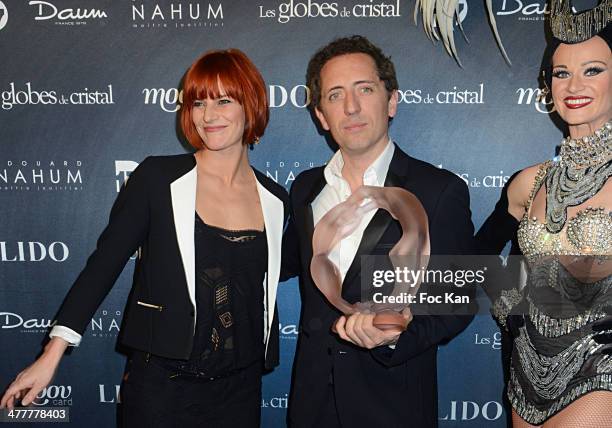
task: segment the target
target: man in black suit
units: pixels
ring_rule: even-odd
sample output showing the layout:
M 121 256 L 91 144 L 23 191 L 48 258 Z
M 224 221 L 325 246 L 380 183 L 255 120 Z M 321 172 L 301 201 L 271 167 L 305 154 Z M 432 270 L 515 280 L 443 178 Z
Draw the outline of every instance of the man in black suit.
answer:
M 435 427 L 437 423 L 436 357 L 438 344 L 455 336 L 470 323 L 471 315 L 415 315 L 405 331 L 400 334 L 377 329 L 372 323 L 374 315 L 361 313 L 345 317 L 328 302 L 313 282 L 310 272 L 313 228 L 326 212 L 349 197 L 361 185 L 402 187 L 417 195 L 429 218 L 431 253 L 450 255 L 467 254 L 471 251 L 473 231 L 467 186 L 455 175 L 409 156 L 390 140 L 388 133 L 389 121 L 397 114 L 398 86 L 393 63 L 375 46 L 361 35 L 336 40 L 318 51 L 309 62 L 307 80 L 311 93 L 311 105 L 322 127 L 330 132 L 339 149 L 326 166 L 305 171 L 296 178 L 291 190 L 292 218 L 284 238 L 283 261 L 285 277 L 299 273 L 302 305 L 299 339 L 294 365 L 289 411 L 289 424 L 294 427 Z M 370 254 L 386 254 L 402 235 L 401 227 L 385 210 L 377 210 L 366 215 L 352 235 L 342 240 L 329 257 L 337 265 L 343 279 L 342 297 L 351 303 L 361 300 L 360 256 Z M 331 331 L 335 323 L 337 334 Z

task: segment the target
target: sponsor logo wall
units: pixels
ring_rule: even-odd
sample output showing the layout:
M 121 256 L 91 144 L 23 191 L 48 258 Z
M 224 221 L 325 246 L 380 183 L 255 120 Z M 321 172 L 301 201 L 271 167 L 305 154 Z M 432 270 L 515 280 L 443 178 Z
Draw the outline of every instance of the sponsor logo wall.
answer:
M 38 394 L 33 402 L 34 405 L 39 406 L 56 406 L 60 407 L 65 406 L 71 406 L 73 402 L 72 399 L 73 390 L 71 385 L 57 385 L 51 384 L 45 388 Z
M 69 7 L 64 7 L 63 2 L 52 2 L 40 0 L 33 0 L 28 2 L 34 11 L 34 20 L 50 22 L 55 25 L 72 26 L 86 25 L 92 22 L 98 21 L 102 21 L 108 18 L 107 12 L 103 9 L 79 7 L 75 8 Z M 82 4 L 79 6 L 86 6 Z
M 380 1 L 375 1 L 371 0 L 368 2 L 361 1 L 353 2 L 349 1 L 333 2 L 326 2 L 309 0 L 305 2 L 291 0 L 287 2 L 269 2 L 273 4 L 278 3 L 275 7 L 264 5 L 258 5 L 259 18 L 265 18 L 274 20 L 281 24 L 286 24 L 297 19 L 313 19 L 374 18 L 398 18 L 402 16 L 400 12 L 400 0 Z
M 483 403 L 479 403 L 471 401 L 451 401 L 446 414 L 443 410 L 444 416 L 440 417 L 440 421 L 477 421 L 482 424 L 486 424 L 487 421 L 494 421 L 498 420 L 502 417 L 504 409 L 502 403 L 495 401 L 490 401 Z
M 83 163 L 79 160 L 74 161 L 60 160 L 4 160 L 0 166 L 0 190 L 50 191 L 60 191 L 65 190 L 76 191 L 83 190 L 84 183 L 82 171 Z
M 521 21 L 543 21 L 546 15 L 550 13 L 548 6 L 545 2 L 541 2 L 528 0 L 502 0 L 500 8 L 496 13 L 499 16 L 509 16 Z
M 36 318 L 30 318 L 21 314 L 10 312 L 0 312 L 0 328 L 4 330 L 7 329 L 18 329 L 18 331 L 26 333 L 39 333 L 44 332 L 52 325 L 52 321 L 50 319 Z
M 449 90 L 432 91 L 420 89 L 398 89 L 398 103 L 403 104 L 485 104 L 485 93 L 484 82 L 472 88 L 466 89 L 454 86 Z M 270 108 L 281 108 L 286 107 L 291 108 L 306 109 L 310 102 L 310 94 L 306 85 L 302 84 L 287 87 L 283 85 L 273 84 L 268 86 L 268 96 Z M 142 92 L 145 105 L 156 105 L 167 113 L 175 113 L 182 107 L 183 99 L 183 91 L 178 88 L 144 88 Z M 540 89 L 521 89 L 519 104 L 521 104 L 526 94 L 529 102 L 537 97 Z
M 0 261 L 5 262 L 41 262 L 47 259 L 56 262 L 63 262 L 67 260 L 69 256 L 69 248 L 65 243 L 61 242 L 42 243 L 40 242 L 25 242 L 21 241 L 13 242 L 0 241 Z
M 544 97 L 541 96 L 542 92 L 541 88 L 520 88 L 516 89 L 517 103 L 519 105 L 531 106 L 534 107 L 537 112 L 547 114 L 554 113 L 556 109 L 549 93 Z
M 496 19 L 514 66 L 508 67 L 497 50 L 481 2 L 460 1 L 459 19 L 472 44 L 468 46 L 458 33 L 456 40 L 464 67 L 460 69 L 439 44 L 434 46 L 412 19 L 414 1 L 385 0 L 125 1 L 36 0 L 19 2 L 0 1 L 0 54 L 6 59 L 0 71 L 0 219 L 0 342 L 9 352 L 0 353 L 0 388 L 36 356 L 62 299 L 86 261 L 108 219 L 113 200 L 133 170 L 146 156 L 184 153 L 186 149 L 177 135 L 177 118 L 183 99 L 179 83 L 190 63 L 208 49 L 236 47 L 246 52 L 260 68 L 267 85 L 272 117 L 261 143 L 249 153 L 252 165 L 288 189 L 300 172 L 325 163 L 333 153 L 308 111 L 309 94 L 303 79 L 309 56 L 337 35 L 364 34 L 394 58 L 400 86 L 398 114 L 391 123 L 391 137 L 407 153 L 455 173 L 469 186 L 474 224 L 478 227 L 492 209 L 504 184 L 515 171 L 553 156 L 562 135 L 553 122 L 554 108 L 549 97 L 539 101 L 538 73 L 544 45 L 542 21 L 548 12 L 543 0 L 507 0 L 495 2 Z M 54 383 L 38 395 L 36 406 L 71 406 L 70 426 L 113 427 L 125 356 L 115 350 L 135 264 L 129 262 L 116 285 L 92 317 L 79 348 L 64 359 Z M 441 427 L 506 427 L 499 330 L 487 315 L 479 315 L 464 332 L 439 352 L 439 422 Z M 280 319 L 281 365 L 263 380 L 262 427 L 285 427 L 292 362 L 297 341 L 300 308 L 298 282 L 293 279 L 279 286 L 278 304 Z
M 40 89 L 28 82 L 21 85 L 14 82 L 9 82 L 7 90 L 1 92 L 2 110 L 11 110 L 16 106 L 34 106 L 39 105 L 43 106 L 54 105 L 106 105 L 115 104 L 113 97 L 113 86 L 109 84 L 100 89 L 92 89 L 85 87 L 74 92 L 66 93 L 56 90 Z
M 156 2 L 132 1 L 131 10 L 132 27 L 137 29 L 152 28 L 168 28 L 191 29 L 224 27 L 224 20 L 223 3 L 219 2 L 214 3 L 198 2 L 176 2 L 166 3 Z

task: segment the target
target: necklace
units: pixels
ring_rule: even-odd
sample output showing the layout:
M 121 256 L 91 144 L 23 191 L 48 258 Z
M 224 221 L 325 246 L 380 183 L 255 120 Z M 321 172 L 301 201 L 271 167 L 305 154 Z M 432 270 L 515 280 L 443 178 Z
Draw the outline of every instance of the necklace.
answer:
M 603 163 L 612 157 L 612 119 L 591 135 L 576 139 L 572 139 L 568 137 L 562 140 L 560 151 L 560 162 L 561 166 L 568 166 L 574 169 L 579 169 Z
M 563 227 L 567 219 L 567 208 L 571 206 L 577 206 L 594 196 L 603 186 L 612 174 L 612 121 L 608 121 L 603 127 L 599 129 L 592 135 L 577 139 L 566 138 L 561 142 L 560 161 L 554 164 L 547 172 L 545 180 L 546 186 L 546 227 L 549 232 L 558 233 Z

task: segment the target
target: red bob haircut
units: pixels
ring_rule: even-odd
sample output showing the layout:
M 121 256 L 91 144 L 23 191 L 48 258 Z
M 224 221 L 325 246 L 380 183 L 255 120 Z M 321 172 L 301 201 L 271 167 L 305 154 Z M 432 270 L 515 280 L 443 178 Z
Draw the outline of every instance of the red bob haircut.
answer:
M 251 60 L 241 51 L 236 48 L 226 50 L 215 50 L 207 52 L 192 64 L 185 76 L 183 84 L 183 107 L 180 114 L 180 122 L 182 130 L 189 143 L 196 149 L 202 149 L 203 143 L 192 121 L 191 115 L 194 101 L 209 98 L 214 99 L 223 96 L 228 96 L 240 103 L 245 112 L 245 127 L 243 137 L 243 144 L 251 144 L 263 135 L 269 119 L 268 101 L 266 95 L 266 87 L 263 78 Z M 221 94 L 220 85 L 225 93 Z

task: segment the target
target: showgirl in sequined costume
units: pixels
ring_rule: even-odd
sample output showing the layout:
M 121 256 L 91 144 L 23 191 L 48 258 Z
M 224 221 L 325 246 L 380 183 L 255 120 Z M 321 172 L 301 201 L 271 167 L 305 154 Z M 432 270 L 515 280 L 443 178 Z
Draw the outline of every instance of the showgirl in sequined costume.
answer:
M 552 1 L 551 22 L 554 37 L 549 47 L 550 63 L 544 72 L 544 80 L 551 91 L 556 111 L 568 127 L 569 136 L 562 140 L 559 157 L 522 170 L 509 184 L 496 208 L 476 236 L 481 250 L 490 254 L 501 250 L 507 241 L 514 238 L 525 258 L 526 284 L 500 290 L 495 296 L 492 310 L 498 321 L 512 336 L 512 350 L 507 392 L 512 408 L 513 427 L 612 427 L 612 360 L 610 345 L 612 290 L 612 175 L 612 16 L 612 1 L 604 0 L 594 9 L 576 16 L 572 13 L 566 0 Z

